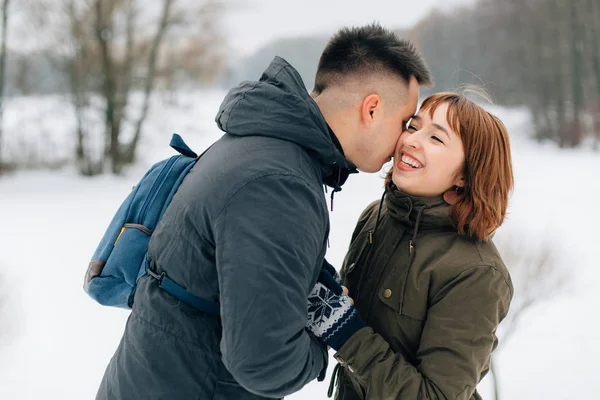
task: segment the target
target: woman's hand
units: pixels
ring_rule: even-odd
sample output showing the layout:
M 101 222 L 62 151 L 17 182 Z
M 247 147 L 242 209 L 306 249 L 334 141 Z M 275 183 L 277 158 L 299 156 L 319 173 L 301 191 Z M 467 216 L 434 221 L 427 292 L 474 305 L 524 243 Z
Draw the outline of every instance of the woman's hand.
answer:
M 347 296 L 348 294 L 349 300 L 352 303 L 350 304 L 354 304 L 354 300 L 350 297 L 349 296 L 349 291 L 347 287 L 342 285 L 342 287 L 341 285 L 343 291 Z

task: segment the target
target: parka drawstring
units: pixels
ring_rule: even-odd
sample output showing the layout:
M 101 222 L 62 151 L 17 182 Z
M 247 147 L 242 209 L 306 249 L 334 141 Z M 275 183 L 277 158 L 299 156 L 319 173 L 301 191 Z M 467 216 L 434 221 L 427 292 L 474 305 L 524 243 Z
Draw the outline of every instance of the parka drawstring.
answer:
M 330 206 L 332 212 L 333 210 L 334 194 L 342 190 L 341 183 L 341 169 L 337 167 L 337 181 L 331 193 L 330 202 Z M 325 185 L 325 191 L 327 194 L 327 188 Z
M 375 225 L 374 230 L 369 232 L 369 241 L 371 245 L 373 242 L 373 237 L 375 233 L 376 232 L 380 222 L 380 218 L 382 209 L 386 195 L 387 191 L 384 191 L 381 198 L 378 209 L 376 221 Z
M 411 264 L 414 257 L 414 250 L 418 233 L 421 217 L 424 211 L 427 207 L 427 206 L 423 205 L 419 210 L 416 217 L 415 226 L 412 238 L 409 242 L 409 250 L 410 258 L 409 265 Z
M 335 193 L 340 191 L 343 189 L 339 186 L 337 186 L 332 190 L 330 199 L 331 207 L 331 211 L 333 211 L 333 207 L 334 195 Z
M 327 397 L 330 398 L 333 394 L 334 389 L 336 382 L 339 382 L 341 373 L 341 366 L 339 363 L 335 365 L 330 381 L 329 387 L 327 393 Z

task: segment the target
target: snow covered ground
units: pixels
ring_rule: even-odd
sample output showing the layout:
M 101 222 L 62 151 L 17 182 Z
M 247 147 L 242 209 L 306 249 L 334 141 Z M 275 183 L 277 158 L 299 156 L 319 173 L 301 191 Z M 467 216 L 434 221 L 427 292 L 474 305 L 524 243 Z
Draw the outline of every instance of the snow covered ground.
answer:
M 128 312 L 96 305 L 82 290 L 84 272 L 97 243 L 118 205 L 150 164 L 173 153 L 168 144 L 172 132 L 180 133 L 196 151 L 200 151 L 220 135 L 213 121 L 224 91 L 180 95 L 177 107 L 158 100 L 154 105 L 146 127 L 140 164 L 122 177 L 105 176 L 83 179 L 70 168 L 53 172 L 21 172 L 0 179 L 0 291 L 0 310 L 5 309 L 5 315 L 0 315 L 0 399 L 12 400 L 31 399 L 93 399 L 105 367 L 119 341 Z M 508 220 L 498 236 L 515 238 L 525 244 L 525 249 L 550 241 L 573 278 L 570 290 L 530 309 L 515 335 L 500 351 L 497 359 L 503 399 L 561 400 L 598 398 L 600 391 L 597 362 L 600 358 L 598 310 L 600 306 L 600 251 L 599 240 L 600 208 L 596 204 L 600 196 L 600 154 L 585 150 L 559 150 L 551 145 L 539 145 L 528 141 L 529 120 L 523 111 L 494 108 L 511 131 L 516 182 Z M 22 138 L 37 140 L 39 152 L 62 152 L 68 156 L 74 123 L 68 104 L 58 97 L 14 100 L 6 108 L 7 130 L 14 149 Z M 381 195 L 382 174 L 360 174 L 352 177 L 336 197 L 332 219 L 331 246 L 327 258 L 339 268 L 357 217 L 366 205 Z M 288 399 L 326 399 L 328 380 L 322 383 L 314 382 Z M 490 381 L 486 377 L 479 387 L 485 399 L 492 398 Z

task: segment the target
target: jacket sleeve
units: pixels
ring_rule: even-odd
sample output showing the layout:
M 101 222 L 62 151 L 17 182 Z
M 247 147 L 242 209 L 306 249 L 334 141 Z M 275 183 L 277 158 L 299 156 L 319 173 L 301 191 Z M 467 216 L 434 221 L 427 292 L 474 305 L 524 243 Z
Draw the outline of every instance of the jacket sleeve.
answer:
M 221 349 L 223 362 L 237 382 L 247 390 L 260 396 L 280 398 L 299 390 L 326 369 L 328 360 L 326 348 L 305 329 L 308 317 L 307 297 L 322 261 L 328 225 L 326 203 L 304 180 L 290 175 L 274 174 L 257 178 L 241 187 L 231 198 L 216 220 L 214 227 L 215 232 L 216 260 L 219 282 L 222 331 Z
M 455 399 L 465 400 L 471 398 L 479 381 L 487 371 L 492 351 L 497 346 L 496 328 L 506 315 L 512 296 L 512 286 L 499 271 L 490 266 L 478 266 L 467 269 L 446 286 L 442 293 L 429 308 L 416 358 L 416 366 L 409 363 L 401 354 L 393 352 L 386 341 L 370 328 L 364 328 L 351 337 L 334 357 L 344 366 L 351 379 L 360 386 L 367 398 L 388 399 Z

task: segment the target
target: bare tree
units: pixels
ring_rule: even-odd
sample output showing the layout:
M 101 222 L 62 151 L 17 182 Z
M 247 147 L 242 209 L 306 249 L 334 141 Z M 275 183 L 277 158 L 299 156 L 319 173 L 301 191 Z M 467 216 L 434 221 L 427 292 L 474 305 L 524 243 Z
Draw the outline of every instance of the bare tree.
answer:
M 162 81 L 173 75 L 173 70 L 213 69 L 220 64 L 223 57 L 222 48 L 215 22 L 219 20 L 223 9 L 219 0 L 190 1 L 186 0 L 163 0 L 151 4 L 136 0 L 62 0 L 57 3 L 46 0 L 31 0 L 46 4 L 46 9 L 39 17 L 55 37 L 47 43 L 48 53 L 67 75 L 77 123 L 76 160 L 80 172 L 85 175 L 95 175 L 107 170 L 118 175 L 125 166 L 135 161 L 136 150 L 144 131 L 144 125 L 150 109 L 152 94 Z M 165 56 L 167 51 L 177 54 L 175 61 L 179 63 L 192 41 L 198 46 L 201 42 L 202 51 L 191 64 L 176 64 Z M 165 49 L 165 45 L 170 39 L 177 44 Z
M 595 137 L 594 146 L 596 150 L 600 150 L 600 5 L 598 1 L 594 0 L 588 0 L 587 3 L 586 13 L 588 17 L 588 21 L 587 50 L 591 58 L 594 81 L 595 92 L 593 96 L 592 109 L 594 124 L 593 128 Z
M 495 396 L 495 400 L 501 400 L 501 388 L 499 376 L 499 367 L 496 361 L 497 351 L 502 349 L 517 330 L 527 311 L 532 307 L 557 296 L 565 290 L 570 281 L 567 270 L 562 263 L 562 255 L 558 253 L 557 247 L 548 241 L 543 243 L 537 248 L 528 241 L 523 241 L 513 235 L 511 239 L 502 240 L 502 235 L 497 241 L 498 249 L 510 271 L 515 290 L 509 313 L 500 326 L 498 336 L 500 337 L 499 344 L 492 356 L 490 369 L 493 379 L 493 384 Z
M 159 51 L 169 25 L 173 23 L 170 19 L 173 0 L 164 0 L 161 16 L 159 23 L 154 36 L 151 41 L 149 54 L 147 64 L 147 76 L 144 84 L 143 95 L 143 104 L 140 114 L 135 123 L 135 128 L 133 138 L 126 148 L 122 157 L 124 163 L 132 163 L 135 159 L 135 153 L 140 137 L 143 124 L 147 116 L 150 100 L 150 96 L 154 88 L 157 62 Z M 113 172 L 120 172 L 117 170 L 113 167 Z M 131 35 L 128 33 L 128 44 Z M 129 4 L 133 1 L 129 0 Z
M 1 16 L 2 22 L 0 44 L 0 174 L 2 171 L 2 150 L 3 128 L 4 93 L 5 91 L 5 73 L 7 53 L 6 46 L 7 42 L 8 20 L 10 0 L 2 0 L 2 5 Z
M 134 40 L 137 11 L 133 0 L 120 1 L 112 0 L 95 0 L 95 36 L 101 55 L 102 94 L 105 102 L 106 156 L 110 159 L 112 173 L 119 173 L 124 165 L 133 161 L 142 126 L 147 115 L 150 98 L 154 85 L 157 57 L 166 32 L 171 23 L 171 10 L 175 0 L 163 0 L 162 9 L 157 28 L 153 38 L 149 42 L 149 53 L 147 59 L 147 74 L 142 84 L 143 88 L 143 104 L 140 114 L 135 123 L 135 130 L 132 141 L 122 149 L 119 140 L 131 85 L 135 57 L 134 52 Z M 115 40 L 115 21 L 118 11 L 125 7 L 126 43 L 124 62 L 119 65 Z
M 474 79 L 485 85 L 497 104 L 525 106 L 529 108 L 533 117 L 535 138 L 555 141 L 560 147 L 575 147 L 580 145 L 585 137 L 593 131 L 600 132 L 600 43 L 600 3 L 596 0 L 479 0 L 470 8 L 446 12 L 434 11 L 406 33 L 420 48 L 431 66 L 436 82 L 436 91 L 455 87 Z M 600 133 L 596 133 L 596 141 L 600 147 Z
M 571 63 L 569 80 L 570 84 L 571 98 L 570 107 L 571 105 L 570 120 L 568 135 L 569 147 L 574 147 L 579 145 L 583 139 L 583 118 L 585 102 L 584 83 L 586 79 L 586 73 L 585 69 L 586 63 L 584 57 L 585 37 L 584 39 L 585 32 L 582 26 L 582 21 L 584 17 L 582 12 L 584 4 L 583 1 L 572 1 L 568 3 L 569 36 L 570 60 Z

